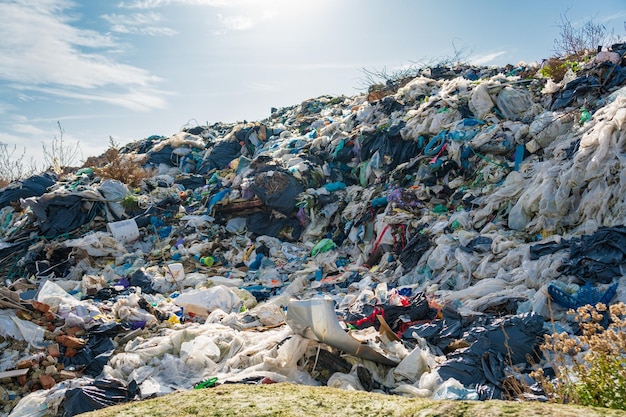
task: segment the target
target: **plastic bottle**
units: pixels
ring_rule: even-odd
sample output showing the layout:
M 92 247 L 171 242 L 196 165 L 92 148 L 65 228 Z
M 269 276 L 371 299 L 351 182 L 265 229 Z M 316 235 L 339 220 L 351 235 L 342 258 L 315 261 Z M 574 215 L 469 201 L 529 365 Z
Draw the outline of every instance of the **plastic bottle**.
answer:
M 591 118 L 591 114 L 590 113 L 586 108 L 582 107 L 581 110 L 581 114 L 579 120 L 579 124 L 582 125 L 586 122 Z

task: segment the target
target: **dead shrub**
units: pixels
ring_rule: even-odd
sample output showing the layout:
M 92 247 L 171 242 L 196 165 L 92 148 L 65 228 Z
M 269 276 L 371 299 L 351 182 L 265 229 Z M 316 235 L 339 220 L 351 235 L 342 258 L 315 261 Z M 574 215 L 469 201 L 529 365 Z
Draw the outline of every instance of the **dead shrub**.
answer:
M 581 330 L 581 335 L 573 336 L 564 332 L 546 335 L 544 343 L 541 347 L 555 373 L 555 378 L 547 377 L 540 368 L 530 375 L 541 384 L 549 400 L 553 402 L 568 403 L 589 406 L 626 410 L 626 306 L 622 301 L 610 306 L 599 303 L 594 306 L 588 305 L 569 311 Z
M 113 179 L 124 183 L 131 187 L 138 187 L 144 179 L 151 177 L 153 174 L 150 170 L 146 169 L 141 166 L 141 161 L 132 159 L 130 155 L 121 154 L 117 145 L 111 137 L 109 147 L 101 158 L 91 160 L 91 162 L 97 162 L 97 166 L 92 166 L 96 175 L 104 179 Z

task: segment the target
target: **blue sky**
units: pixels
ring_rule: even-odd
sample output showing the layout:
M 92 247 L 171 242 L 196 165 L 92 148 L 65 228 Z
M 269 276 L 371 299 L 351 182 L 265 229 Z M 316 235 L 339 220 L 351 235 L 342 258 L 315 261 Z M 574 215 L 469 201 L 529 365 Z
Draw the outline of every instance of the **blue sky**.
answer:
M 42 144 L 59 135 L 57 123 L 61 123 L 67 143 L 79 142 L 84 158 L 104 152 L 111 136 L 119 145 L 154 135 L 170 136 L 186 126 L 210 123 L 259 120 L 269 116 L 271 107 L 286 107 L 323 94 L 352 95 L 365 91 L 363 69 L 392 72 L 404 66 L 441 61 L 463 49 L 466 61 L 482 65 L 500 65 L 539 61 L 554 54 L 554 39 L 558 37 L 560 17 L 565 13 L 573 25 L 590 20 L 604 25 L 618 36 L 625 35 L 626 4 L 624 0 L 581 1 L 531 0 L 521 1 L 311 0 L 0 0 L 0 142 L 16 146 L 41 161 Z

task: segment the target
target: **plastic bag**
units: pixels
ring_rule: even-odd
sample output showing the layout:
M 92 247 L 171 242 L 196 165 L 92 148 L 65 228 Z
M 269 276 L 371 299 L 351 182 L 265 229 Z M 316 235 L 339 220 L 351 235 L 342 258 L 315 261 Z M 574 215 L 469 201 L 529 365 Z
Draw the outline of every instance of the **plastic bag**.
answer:
M 470 111 L 479 119 L 484 119 L 487 114 L 491 112 L 494 106 L 494 103 L 489 93 L 488 88 L 486 84 L 480 84 L 473 90 L 470 98 L 469 105 Z
M 315 256 L 319 253 L 327 252 L 328 251 L 333 249 L 337 246 L 336 245 L 332 240 L 328 238 L 324 238 L 316 244 L 313 248 L 311 252 L 311 256 Z
M 67 247 L 77 247 L 86 251 L 90 256 L 97 257 L 113 257 L 122 256 L 127 253 L 125 247 L 108 232 L 96 232 L 94 233 L 85 235 L 84 237 L 65 241 L 64 244 Z
M 516 89 L 507 86 L 498 94 L 496 102 L 498 108 L 504 117 L 511 120 L 520 120 L 526 117 L 531 117 L 538 113 L 542 108 L 538 105 L 534 104 L 531 96 L 529 92 Z
M 392 391 L 397 394 L 404 394 L 404 396 L 412 397 L 417 398 L 428 398 L 432 396 L 432 391 L 427 389 L 423 389 L 416 387 L 412 385 L 405 384 L 401 384 Z
M 475 389 L 470 389 L 466 388 L 458 381 L 452 378 L 450 378 L 443 383 L 434 393 L 432 397 L 433 400 L 478 400 L 479 398 L 478 394 Z
M 73 306 L 80 304 L 80 301 L 75 298 L 54 282 L 47 280 L 40 286 L 35 299 L 41 303 L 48 304 L 52 308 L 58 308 L 62 304 Z
M 4 337 L 10 337 L 16 340 L 26 341 L 36 348 L 41 348 L 45 347 L 44 342 L 44 329 L 32 322 L 21 319 L 15 316 L 15 310 L 11 309 L 7 309 L 5 310 L 0 310 L 0 334 Z
M 134 293 L 125 298 L 119 298 L 112 307 L 112 309 L 116 316 L 118 318 L 124 322 L 131 323 L 135 323 L 139 325 L 149 325 L 157 321 L 156 317 L 144 309 L 139 307 L 140 295 Z
M 417 347 L 406 357 L 401 361 L 393 371 L 394 376 L 406 378 L 410 381 L 415 382 L 419 381 L 422 374 L 435 367 L 436 364 L 434 355 L 431 354 L 427 351 Z
M 180 349 L 180 357 L 185 363 L 189 367 L 197 371 L 204 369 L 210 370 L 215 368 L 220 359 L 220 349 L 209 336 L 201 335 L 189 341 L 183 342 Z
M 527 144 L 527 148 L 531 153 L 535 152 L 538 148 L 544 148 L 554 141 L 558 137 L 568 132 L 574 124 L 575 118 L 572 113 L 554 112 L 546 111 L 537 116 L 530 125 L 529 134 L 533 139 L 532 143 Z
M 111 179 L 106 179 L 99 185 L 98 190 L 109 202 L 118 202 L 125 198 L 130 192 L 127 186 L 123 183 L 119 181 Z
M 336 372 L 328 379 L 327 386 L 329 387 L 338 388 L 350 391 L 365 391 L 357 376 L 355 375 Z
M 436 83 L 433 79 L 426 77 L 419 76 L 415 78 L 405 85 L 405 86 L 398 89 L 398 94 L 410 100 L 415 99 L 421 96 L 428 96 L 432 94 L 435 87 Z
M 224 285 L 220 285 L 206 289 L 189 291 L 182 294 L 174 299 L 174 303 L 179 306 L 184 307 L 186 312 L 195 314 L 204 317 L 208 317 L 209 313 L 216 309 L 220 309 L 228 313 L 240 310 L 242 303 L 241 299 L 232 291 Z
M 50 390 L 39 390 L 22 398 L 11 412 L 8 417 L 42 417 L 54 415 L 54 410 L 48 408 L 47 400 L 47 396 Z

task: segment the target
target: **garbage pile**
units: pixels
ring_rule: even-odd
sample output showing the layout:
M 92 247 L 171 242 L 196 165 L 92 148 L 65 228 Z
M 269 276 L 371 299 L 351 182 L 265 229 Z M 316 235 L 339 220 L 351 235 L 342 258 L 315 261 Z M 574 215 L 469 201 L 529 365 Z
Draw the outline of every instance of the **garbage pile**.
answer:
M 12 184 L 0 192 L 0 269 L 5 284 L 0 290 L 2 353 L 0 360 L 2 416 L 69 416 L 119 403 L 219 384 L 288 382 L 438 399 L 491 399 L 516 397 L 513 381 L 529 388 L 525 397 L 546 398 L 528 373 L 547 364 L 539 348 L 545 334 L 560 330 L 575 332 L 565 311 L 589 303 L 626 301 L 622 284 L 626 262 L 626 157 L 626 45 L 616 44 L 558 82 L 541 76 L 537 66 L 479 67 L 468 66 L 423 68 L 418 75 L 369 94 L 346 97 L 323 96 L 275 111 L 263 121 L 188 127 L 170 137 L 153 136 L 121 148 L 116 164 L 139 166 L 148 174 L 138 184 L 99 174 L 97 163 L 62 176 L 46 173 Z

